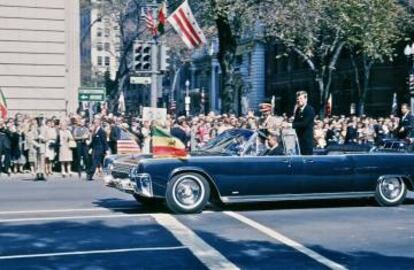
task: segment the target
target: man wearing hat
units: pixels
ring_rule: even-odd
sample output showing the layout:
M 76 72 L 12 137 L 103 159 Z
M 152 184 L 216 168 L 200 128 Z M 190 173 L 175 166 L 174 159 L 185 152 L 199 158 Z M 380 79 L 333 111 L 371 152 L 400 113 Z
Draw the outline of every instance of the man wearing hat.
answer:
M 261 112 L 263 116 L 261 125 L 261 128 L 265 129 L 278 135 L 281 134 L 281 131 L 283 123 L 283 119 L 282 117 L 274 116 L 273 113 L 273 109 L 274 109 L 271 103 L 261 103 L 259 106 Z

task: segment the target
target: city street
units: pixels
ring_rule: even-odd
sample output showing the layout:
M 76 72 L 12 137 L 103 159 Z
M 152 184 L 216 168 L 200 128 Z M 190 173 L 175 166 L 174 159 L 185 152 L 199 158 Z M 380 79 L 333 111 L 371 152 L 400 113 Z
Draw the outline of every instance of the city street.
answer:
M 395 208 L 381 208 L 366 200 L 303 202 L 291 202 L 227 207 L 219 210 L 211 208 L 199 215 L 171 215 L 162 208 L 149 211 L 143 208 L 130 196 L 105 187 L 100 180 L 88 182 L 74 178 L 54 178 L 44 182 L 32 182 L 29 176 L 8 178 L 3 175 L 0 182 L 0 269 L 205 269 L 305 269 L 414 269 L 414 195 L 410 194 L 410 198 L 403 206 Z

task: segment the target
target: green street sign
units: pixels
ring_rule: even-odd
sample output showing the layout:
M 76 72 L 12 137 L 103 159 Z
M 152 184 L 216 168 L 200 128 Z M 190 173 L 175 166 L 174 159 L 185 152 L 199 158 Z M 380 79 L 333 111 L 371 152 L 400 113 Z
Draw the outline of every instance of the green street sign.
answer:
M 105 96 L 106 98 L 105 91 L 106 93 L 105 88 L 84 87 L 83 87 L 82 86 L 79 90 L 78 95 L 79 101 L 89 101 L 98 102 L 105 101 Z

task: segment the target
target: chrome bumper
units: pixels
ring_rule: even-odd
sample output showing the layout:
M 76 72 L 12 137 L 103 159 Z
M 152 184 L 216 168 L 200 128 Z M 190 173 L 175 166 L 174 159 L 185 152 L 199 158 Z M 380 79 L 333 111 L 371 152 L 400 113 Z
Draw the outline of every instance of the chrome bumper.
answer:
M 136 175 L 132 180 L 128 178 L 126 179 L 113 178 L 113 177 L 107 174 L 104 178 L 104 182 L 106 186 L 111 187 L 123 192 L 130 194 L 137 194 L 144 197 L 149 197 L 149 198 L 153 197 L 152 182 L 150 176 L 146 174 Z
M 105 178 L 104 181 L 106 186 L 111 187 L 123 192 L 131 194 L 137 193 L 136 190 L 137 190 L 136 185 L 134 182 L 129 179 L 113 179 Z

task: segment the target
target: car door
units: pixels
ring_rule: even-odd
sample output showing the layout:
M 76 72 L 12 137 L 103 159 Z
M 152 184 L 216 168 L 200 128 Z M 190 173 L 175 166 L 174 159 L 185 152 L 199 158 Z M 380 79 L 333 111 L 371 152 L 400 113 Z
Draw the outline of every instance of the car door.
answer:
M 298 193 L 299 182 L 292 178 L 292 173 L 291 156 L 246 156 L 244 157 L 233 157 L 228 159 L 219 165 L 220 171 L 215 172 L 216 178 L 216 182 L 219 187 L 222 196 L 256 196 L 282 194 Z
M 305 194 L 310 193 L 332 193 L 349 192 L 354 190 L 354 185 L 353 162 L 351 158 L 347 157 L 347 155 L 323 155 L 319 156 L 316 155 L 312 156 L 296 156 L 292 157 L 292 168 L 295 178 L 301 178 L 301 193 Z

